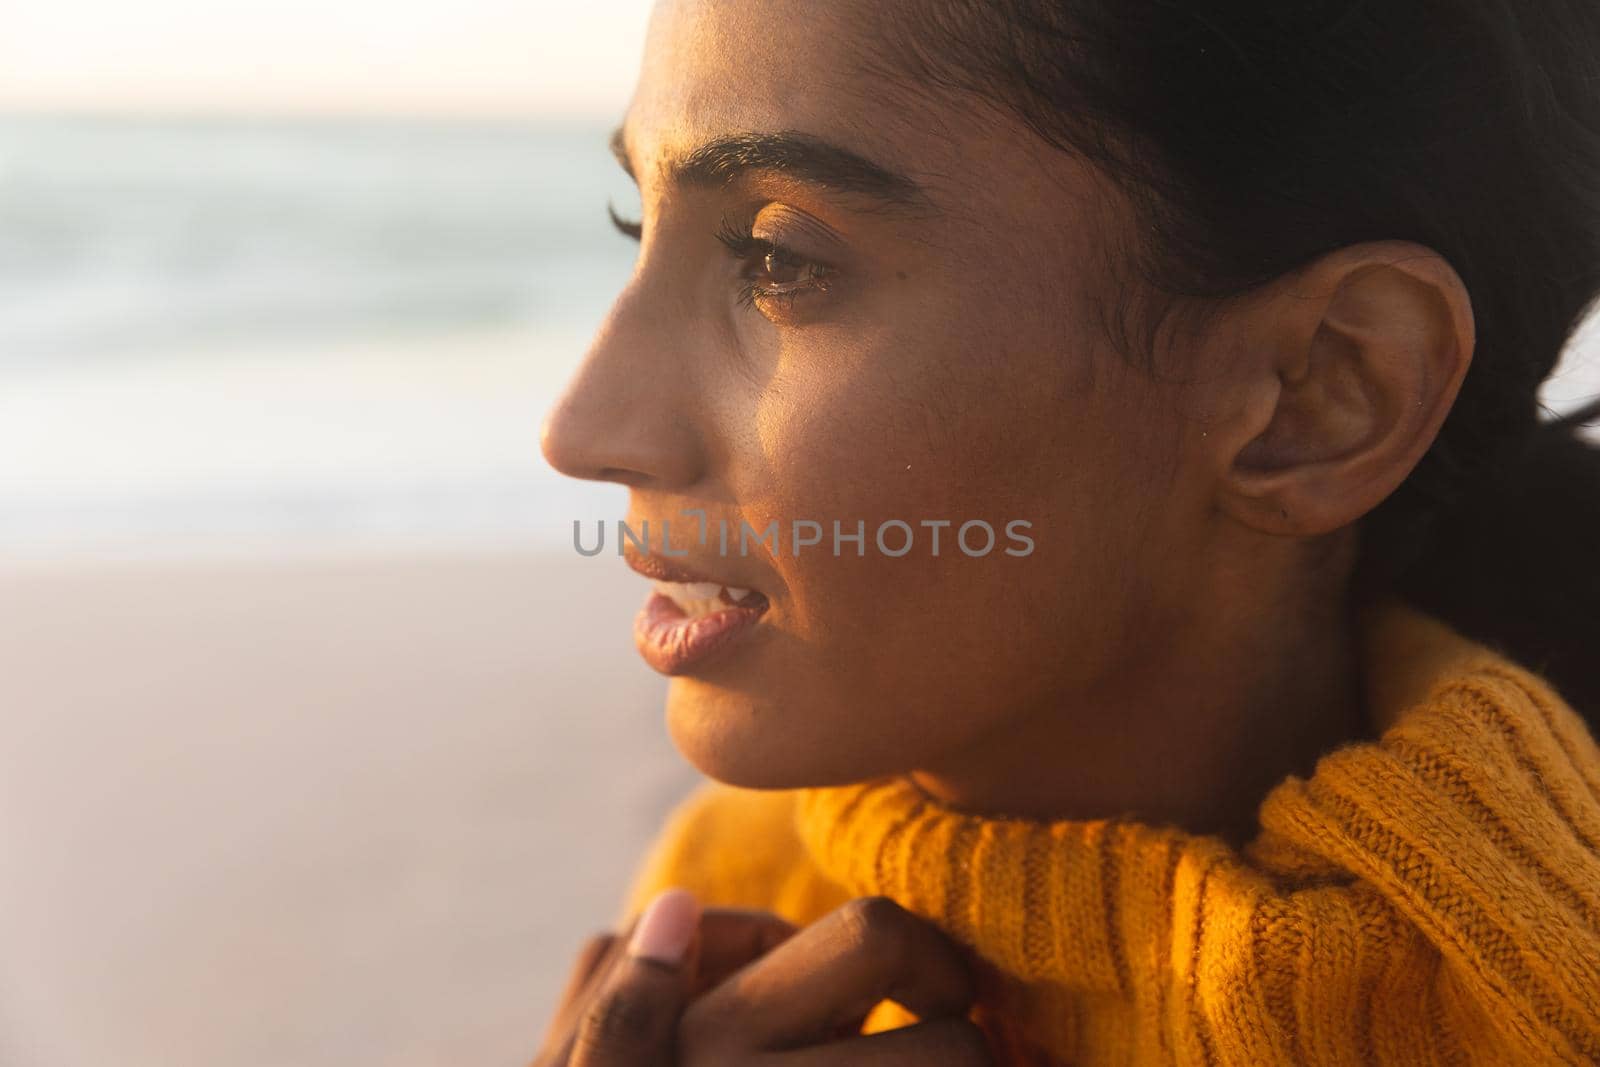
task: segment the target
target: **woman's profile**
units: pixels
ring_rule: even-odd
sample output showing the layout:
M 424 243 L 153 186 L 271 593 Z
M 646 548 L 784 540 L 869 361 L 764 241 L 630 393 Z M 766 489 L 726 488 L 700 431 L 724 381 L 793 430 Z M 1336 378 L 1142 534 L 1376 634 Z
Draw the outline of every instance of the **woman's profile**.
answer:
M 661 0 L 614 152 L 640 187 L 642 215 L 613 221 L 640 245 L 635 269 L 542 432 L 544 456 L 565 474 L 626 485 L 630 509 L 604 546 L 655 584 L 634 628 L 641 654 L 669 677 L 666 722 L 678 749 L 711 780 L 672 815 L 623 905 L 623 927 L 584 950 L 536 1064 L 635 1064 L 1532 1064 L 1600 1062 L 1600 575 L 1600 454 L 1579 435 L 1600 404 L 1553 417 L 1539 392 L 1600 289 L 1600 11 L 1594 0 L 1430 0 L 1172 3 L 1167 0 Z

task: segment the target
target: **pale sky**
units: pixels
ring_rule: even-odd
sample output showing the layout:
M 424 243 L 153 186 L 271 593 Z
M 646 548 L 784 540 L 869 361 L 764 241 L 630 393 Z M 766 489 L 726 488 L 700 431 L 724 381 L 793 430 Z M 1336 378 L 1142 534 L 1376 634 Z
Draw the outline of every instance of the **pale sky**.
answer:
M 651 0 L 0 0 L 0 110 L 299 112 L 620 117 L 636 73 Z

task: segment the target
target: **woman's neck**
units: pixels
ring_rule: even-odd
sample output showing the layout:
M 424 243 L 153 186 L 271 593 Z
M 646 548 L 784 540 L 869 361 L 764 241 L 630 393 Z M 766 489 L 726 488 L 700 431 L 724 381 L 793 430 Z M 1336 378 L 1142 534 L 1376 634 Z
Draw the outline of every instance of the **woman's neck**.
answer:
M 1320 755 L 1367 732 L 1353 611 L 1338 590 L 1306 590 L 1300 596 L 1248 599 L 1235 587 L 1200 610 L 1186 609 L 1150 628 L 1141 647 L 1097 692 L 1018 715 L 940 765 L 911 772 L 910 778 L 931 797 L 960 810 L 1043 819 L 1087 819 L 1120 816 L 1222 837 L 1237 847 L 1254 836 L 1256 807 L 1271 788 L 1290 774 L 1308 775 Z

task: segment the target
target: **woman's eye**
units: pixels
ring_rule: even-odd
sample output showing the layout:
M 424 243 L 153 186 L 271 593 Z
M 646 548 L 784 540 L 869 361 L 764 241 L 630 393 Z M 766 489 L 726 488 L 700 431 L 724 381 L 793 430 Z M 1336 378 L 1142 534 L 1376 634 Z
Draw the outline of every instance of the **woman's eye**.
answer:
M 798 285 L 819 284 L 826 275 L 826 268 L 779 248 L 773 247 L 759 253 L 760 266 L 756 280 L 773 287 L 786 289 Z
M 755 247 L 745 262 L 747 266 L 743 272 L 745 283 L 739 294 L 740 304 L 757 306 L 768 317 L 790 311 L 798 301 L 809 295 L 823 293 L 829 288 L 832 270 L 824 265 L 813 262 L 777 246 Z
M 738 262 L 741 287 L 737 295 L 741 305 L 755 306 L 771 318 L 775 312 L 791 310 L 798 299 L 809 294 L 826 292 L 830 286 L 834 271 L 832 267 L 809 259 L 768 238 L 756 237 L 750 225 L 737 226 L 725 218 L 716 236 Z M 622 218 L 608 202 L 607 214 L 617 230 L 637 242 L 642 237 L 642 222 Z
M 727 247 L 739 265 L 739 275 L 742 283 L 738 296 L 740 304 L 756 307 L 769 317 L 776 313 L 789 311 L 801 298 L 828 290 L 833 270 L 829 266 L 809 259 L 768 238 L 755 236 L 750 225 L 737 226 L 724 219 L 716 238 Z
M 782 283 L 795 280 L 793 276 L 797 276 L 800 272 L 801 263 L 785 260 L 778 250 L 767 251 L 763 259 L 762 265 L 767 279 L 775 283 Z

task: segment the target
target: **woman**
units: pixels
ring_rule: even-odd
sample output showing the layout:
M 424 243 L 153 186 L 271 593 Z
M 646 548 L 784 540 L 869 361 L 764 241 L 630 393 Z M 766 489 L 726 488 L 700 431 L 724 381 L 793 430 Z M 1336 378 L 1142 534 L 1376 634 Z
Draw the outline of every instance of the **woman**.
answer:
M 1581 715 L 1600 708 L 1595 546 L 1600 543 L 1600 460 L 1574 433 L 1599 407 L 1541 424 L 1537 391 L 1600 285 L 1600 16 L 1593 0 L 1171 3 L 1164 0 L 812 0 L 804 4 L 661 0 L 653 16 L 640 81 L 613 147 L 641 189 L 638 266 L 542 433 L 545 457 L 565 473 L 629 486 L 627 561 L 658 584 L 635 626 L 641 652 L 671 679 L 666 716 L 676 744 L 712 780 L 673 817 L 627 903 L 632 930 L 589 945 L 552 1026 L 539 1064 L 1600 1063 L 1600 753 Z

